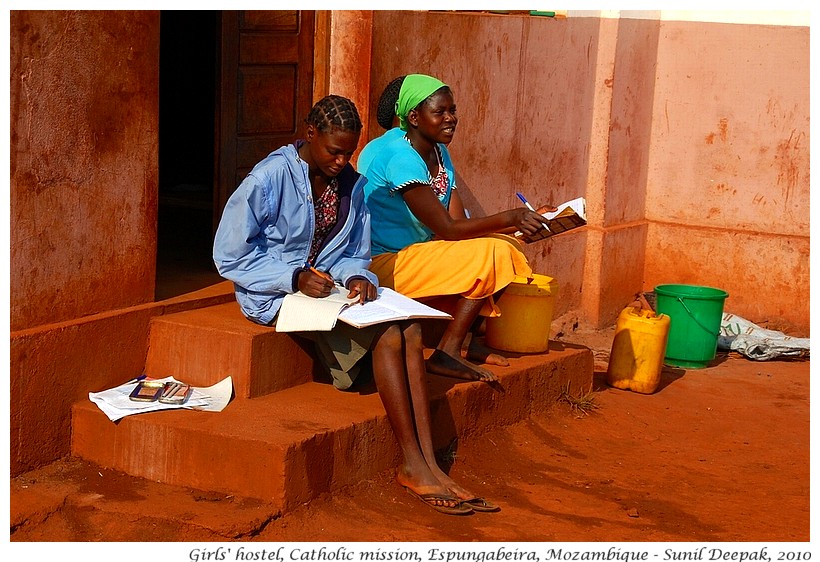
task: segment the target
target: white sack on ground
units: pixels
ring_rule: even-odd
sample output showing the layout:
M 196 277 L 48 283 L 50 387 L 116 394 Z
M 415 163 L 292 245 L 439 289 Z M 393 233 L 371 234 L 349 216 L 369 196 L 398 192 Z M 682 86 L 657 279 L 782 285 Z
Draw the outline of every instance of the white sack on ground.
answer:
M 782 357 L 809 357 L 810 343 L 810 338 L 793 338 L 779 331 L 765 329 L 739 316 L 729 313 L 723 313 L 718 339 L 718 348 L 736 351 L 751 359 L 758 360 L 767 360 Z

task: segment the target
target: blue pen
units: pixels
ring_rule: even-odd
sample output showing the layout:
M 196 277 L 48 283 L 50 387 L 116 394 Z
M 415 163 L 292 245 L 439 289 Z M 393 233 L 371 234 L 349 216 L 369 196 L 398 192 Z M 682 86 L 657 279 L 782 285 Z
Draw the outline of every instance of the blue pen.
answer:
M 528 209 L 534 212 L 536 212 L 535 210 L 522 193 L 518 192 L 516 192 L 517 197 L 523 202 Z
M 129 384 L 136 383 L 147 378 L 146 374 L 142 374 L 137 377 L 133 379 L 126 384 Z
M 522 201 L 529 210 L 533 212 L 537 212 L 528 201 L 521 192 L 516 192 L 517 197 Z M 547 231 L 551 231 L 547 225 L 542 223 L 542 227 L 546 229 Z

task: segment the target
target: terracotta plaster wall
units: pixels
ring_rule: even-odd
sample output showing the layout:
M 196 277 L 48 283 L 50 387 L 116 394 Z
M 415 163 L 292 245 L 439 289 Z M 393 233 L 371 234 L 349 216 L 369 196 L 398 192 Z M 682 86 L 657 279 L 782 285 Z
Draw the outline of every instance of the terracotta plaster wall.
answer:
M 653 80 L 659 26 L 657 21 L 602 18 L 600 22 L 594 53 L 589 56 L 596 64 L 589 78 L 593 85 L 592 125 L 588 139 L 590 153 L 586 190 L 588 225 L 586 246 L 574 250 L 586 253 L 586 265 L 580 282 L 581 306 L 578 316 L 588 323 L 597 326 L 611 325 L 625 305 L 633 301 L 643 279 L 647 225 L 645 218 L 645 195 L 646 171 L 652 115 Z M 563 243 L 563 237 L 557 237 L 553 244 Z
M 12 477 L 70 454 L 71 404 L 88 397 L 88 392 L 96 392 L 121 384 L 143 372 L 147 347 L 148 323 L 157 310 L 151 303 L 125 311 L 94 316 L 87 321 L 60 323 L 13 333 L 10 340 L 10 469 Z
M 646 192 L 646 216 L 650 222 L 646 251 L 645 289 L 664 283 L 685 283 L 719 287 L 730 293 L 724 308 L 755 322 L 783 321 L 808 334 L 809 325 L 809 228 L 810 224 L 809 123 L 809 27 L 665 21 L 661 23 Z
M 100 11 L 11 11 L 10 16 L 10 126 L 10 465 L 12 476 L 64 456 L 70 451 L 70 405 L 93 391 L 108 388 L 141 373 L 146 358 L 148 318 L 162 308 L 153 306 L 156 242 L 159 16 L 157 12 Z
M 91 11 L 11 11 L 10 16 L 11 54 L 10 123 L 11 127 L 10 306 L 12 331 L 57 322 L 153 300 L 156 246 L 159 16 L 157 12 Z
M 331 13 L 331 34 L 329 60 L 330 67 L 336 70 L 330 76 L 328 93 L 346 96 L 355 103 L 363 123 L 367 123 L 369 119 L 369 103 L 370 70 L 369 60 L 371 52 L 371 40 L 373 11 L 338 10 Z M 367 134 L 362 134 L 356 156 L 367 142 Z M 356 67 L 356 72 L 344 71 Z

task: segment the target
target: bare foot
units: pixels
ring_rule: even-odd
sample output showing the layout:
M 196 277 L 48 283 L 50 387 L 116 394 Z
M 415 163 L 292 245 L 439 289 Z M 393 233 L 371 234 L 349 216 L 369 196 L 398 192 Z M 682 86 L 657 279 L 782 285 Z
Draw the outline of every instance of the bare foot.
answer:
M 441 484 L 445 487 L 452 493 L 461 499 L 469 499 L 475 497 L 475 494 L 473 494 L 453 480 L 453 479 L 437 466 L 431 468 L 431 470 Z
M 461 358 L 456 358 L 438 349 L 437 348 L 426 362 L 426 368 L 429 372 L 440 375 L 466 380 L 475 380 L 488 382 L 497 381 L 497 376 L 488 370 L 472 364 Z
M 487 347 L 476 341 L 474 336 L 470 341 L 466 354 L 466 358 L 470 360 L 498 366 L 509 366 L 509 361 L 503 356 L 493 352 Z

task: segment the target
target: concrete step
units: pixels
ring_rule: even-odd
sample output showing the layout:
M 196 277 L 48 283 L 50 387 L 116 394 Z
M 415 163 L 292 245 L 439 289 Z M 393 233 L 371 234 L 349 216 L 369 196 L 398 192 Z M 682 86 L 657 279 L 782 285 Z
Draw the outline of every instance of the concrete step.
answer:
M 286 511 L 317 496 L 361 481 L 399 465 L 400 454 L 374 384 L 353 392 L 340 392 L 327 383 L 309 382 L 255 398 L 236 398 L 220 413 L 175 410 L 133 415 L 113 423 L 88 399 L 75 404 L 72 413 L 72 454 L 102 466 L 163 483 L 265 500 Z M 510 367 L 491 367 L 500 379 L 496 385 L 463 381 L 430 375 L 431 410 L 437 450 L 445 447 L 455 439 L 482 433 L 494 427 L 511 424 L 552 407 L 567 384 L 575 395 L 592 387 L 593 355 L 589 348 L 553 343 L 548 353 L 510 358 Z
M 145 369 L 146 375 L 156 378 L 171 376 L 195 386 L 210 386 L 231 375 L 235 393 L 238 398 L 253 398 L 312 381 L 322 375 L 314 372 L 314 362 L 311 355 L 312 343 L 296 336 L 276 332 L 274 328 L 255 324 L 244 317 L 237 302 L 233 302 L 154 317 L 150 323 L 149 346 Z

